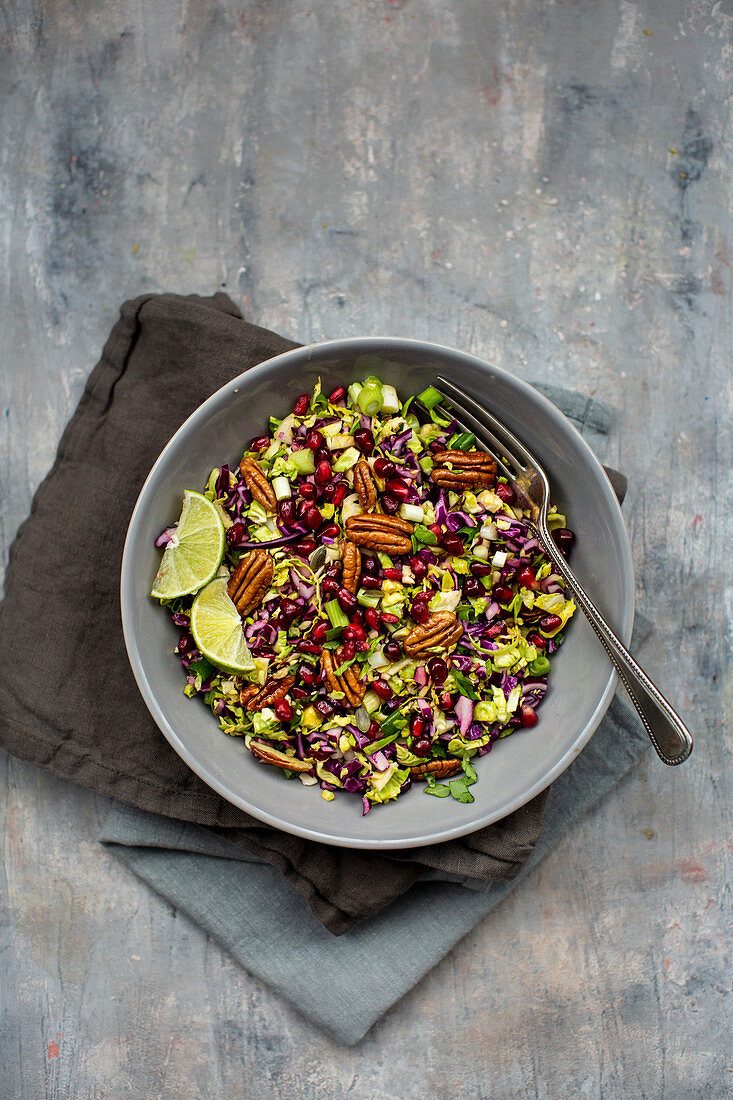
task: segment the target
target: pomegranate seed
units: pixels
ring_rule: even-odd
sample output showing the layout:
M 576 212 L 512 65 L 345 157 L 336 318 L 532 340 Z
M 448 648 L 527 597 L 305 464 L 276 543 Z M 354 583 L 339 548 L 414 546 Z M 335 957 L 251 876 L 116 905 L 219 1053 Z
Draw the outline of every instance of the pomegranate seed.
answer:
M 301 700 L 308 698 L 309 694 L 306 690 L 300 687 L 294 687 L 290 689 L 290 693 L 294 699 Z
M 575 541 L 575 535 L 573 531 L 567 528 L 556 528 L 551 532 L 553 539 L 557 545 L 563 552 L 567 552 L 571 548 Z
M 433 523 L 435 524 L 430 525 L 430 529 L 436 537 L 440 543 L 444 534 L 444 531 L 441 525 L 437 523 Z
M 339 528 L 337 524 L 333 523 L 329 523 L 321 529 L 320 534 L 322 537 L 331 538 L 336 538 L 339 533 Z
M 500 603 L 509 603 L 513 600 L 514 596 L 512 589 L 505 585 L 496 585 L 492 591 L 493 597 Z
M 280 698 L 275 701 L 273 708 L 276 717 L 282 722 L 287 722 L 292 720 L 294 712 L 290 703 L 285 698 Z
M 394 515 L 398 510 L 401 502 L 392 494 L 388 492 L 385 492 L 381 499 L 382 508 L 387 515 Z
M 294 601 L 286 597 L 280 601 L 280 614 L 287 620 L 293 621 L 301 616 L 304 611 Z
M 430 754 L 432 747 L 431 741 L 425 737 L 420 737 L 414 740 L 411 747 L 414 754 L 418 756 L 426 756 Z
M 346 398 L 346 389 L 342 386 L 338 386 L 331 394 L 328 401 L 332 404 L 336 404 L 342 401 Z
M 267 448 L 270 444 L 270 438 L 267 436 L 261 436 L 259 437 L 255 437 L 250 441 L 249 450 L 258 452 Z
M 425 733 L 426 727 L 425 719 L 418 715 L 415 715 L 410 722 L 410 730 L 413 737 L 420 738 Z
M 357 652 L 363 653 L 368 651 L 370 647 L 370 643 L 365 639 L 356 643 L 356 648 Z
M 487 562 L 475 561 L 470 564 L 470 570 L 472 575 L 479 578 L 490 575 L 492 571 L 492 566 Z
M 542 635 L 535 631 L 527 633 L 527 640 L 538 649 L 542 650 L 546 647 L 547 641 Z
M 417 601 L 429 601 L 432 597 L 433 593 L 426 590 L 422 590 L 417 592 L 413 598 Z
M 352 640 L 355 642 L 363 641 L 366 636 L 363 626 L 357 623 L 352 622 L 343 629 L 342 636 L 343 640 Z
M 382 580 L 379 578 L 374 576 L 368 575 L 363 575 L 360 582 L 362 587 L 368 590 L 379 590 L 382 586 Z
M 237 543 L 246 539 L 247 532 L 244 524 L 240 522 L 235 522 L 228 529 L 226 533 L 227 542 L 231 545 L 237 545 Z
M 296 507 L 295 502 L 291 499 L 287 499 L 280 502 L 279 509 L 280 516 L 283 522 L 290 525 L 295 522 L 296 516 Z
M 555 633 L 562 625 L 562 619 L 558 616 L 550 614 L 540 620 L 539 624 L 539 630 L 545 633 Z
M 296 543 L 294 547 L 295 553 L 302 557 L 308 557 L 316 548 L 316 542 L 311 538 L 304 538 L 304 539 Z
M 432 453 L 438 453 L 438 452 L 446 449 L 446 446 L 445 442 L 436 439 L 429 444 L 429 448 Z
M 398 581 L 402 579 L 402 570 L 399 568 L 393 568 L 389 567 L 384 569 L 384 576 L 389 579 Z
M 388 701 L 394 694 L 392 689 L 386 681 L 382 679 L 376 679 L 370 684 L 371 688 L 382 701 Z
M 308 411 L 310 400 L 310 394 L 301 394 L 295 401 L 293 407 L 293 411 L 296 416 L 304 416 Z
M 304 652 L 313 655 L 318 655 L 321 651 L 321 647 L 316 643 L 306 639 L 302 639 L 297 641 L 295 648 L 300 652 Z
M 191 635 L 183 634 L 180 639 L 177 647 L 180 654 L 184 654 L 191 649 L 194 648 Z
M 534 570 L 530 566 L 525 566 L 519 571 L 518 579 L 519 585 L 532 590 L 539 588 Z
M 325 440 L 323 435 L 318 429 L 311 429 L 306 436 L 306 447 L 314 451 L 325 447 Z
M 506 625 L 503 621 L 499 621 L 488 628 L 486 632 L 486 637 L 490 640 L 497 637 L 505 631 Z
M 354 432 L 354 441 L 357 448 L 364 454 L 370 454 L 374 447 L 374 438 L 373 433 L 368 429 L 362 428 Z
M 445 691 L 441 694 L 440 701 L 441 708 L 446 711 L 452 708 L 453 704 L 453 700 L 450 692 Z
M 316 468 L 314 478 L 316 485 L 324 486 L 331 481 L 332 473 L 330 463 L 324 459 L 323 461 L 319 462 Z
M 369 574 L 374 574 L 378 573 L 380 567 L 378 561 L 372 557 L 364 557 L 362 560 L 362 570 Z
M 297 674 L 299 679 L 304 683 L 309 685 L 314 683 L 316 676 L 316 670 L 306 663 L 303 663 L 299 666 Z
M 394 614 L 390 613 L 386 613 L 382 612 L 381 615 L 382 622 L 390 625 L 397 624 L 400 620 L 398 616 Z
M 384 479 L 391 477 L 396 471 L 396 467 L 394 463 L 382 456 L 378 456 L 374 461 L 374 465 L 373 467 L 378 476 Z
M 330 595 L 335 595 L 341 587 L 338 581 L 332 577 L 326 577 L 321 581 L 321 586 L 324 592 Z
M 356 653 L 356 643 L 350 639 L 343 643 L 342 648 L 343 661 L 352 660 Z
M 386 490 L 401 501 L 406 501 L 409 497 L 411 492 L 410 487 L 407 482 L 400 478 L 394 478 L 387 481 Z
M 380 624 L 379 615 L 375 608 L 369 607 L 365 610 L 365 620 L 368 627 L 372 630 L 379 630 Z
M 473 577 L 469 577 L 464 581 L 463 590 L 467 597 L 472 598 L 480 597 L 484 595 L 486 590 L 480 580 Z
M 414 600 L 411 605 L 410 612 L 411 616 L 416 623 L 423 624 L 427 622 L 430 616 L 430 613 L 426 602 L 421 600 Z
M 326 698 L 315 700 L 314 708 L 322 717 L 327 718 L 331 717 L 333 715 L 335 708 L 333 704 Z
M 325 621 L 321 621 L 316 624 L 311 634 L 311 637 L 314 642 L 324 642 L 330 626 Z
M 305 482 L 299 486 L 299 493 L 302 498 L 309 501 L 314 500 L 316 493 L 316 488 L 314 484 L 309 482 Z
M 377 739 L 381 731 L 379 725 L 376 720 L 372 719 L 369 728 L 367 732 L 372 740 Z
M 402 655 L 402 649 L 398 642 L 390 641 L 383 648 L 383 652 L 388 661 L 395 662 L 401 659 Z
M 313 530 L 319 527 L 323 520 L 321 513 L 318 508 L 313 505 L 310 505 L 305 512 L 303 517 L 306 524 Z
M 326 501 L 332 501 L 336 488 L 335 484 L 331 479 L 319 488 L 323 496 Z
M 448 667 L 446 662 L 440 657 L 434 657 L 428 663 L 427 667 L 431 680 L 437 685 L 444 683 L 448 674 Z
M 510 486 L 501 482 L 497 482 L 495 489 L 496 495 L 505 503 L 511 504 L 516 498 L 516 491 Z
M 358 606 L 357 599 L 348 589 L 341 587 L 338 591 L 336 598 L 342 610 L 347 613 L 354 612 Z
M 421 580 L 428 574 L 428 565 L 418 557 L 413 557 L 410 562 L 410 568 L 416 580 Z
M 539 720 L 536 712 L 533 707 L 525 704 L 520 707 L 520 722 L 522 726 L 527 728 L 535 726 Z
M 346 495 L 346 486 L 343 482 L 336 485 L 332 500 L 335 506 L 341 505 Z
M 448 532 L 443 535 L 441 542 L 442 547 L 450 554 L 454 556 L 462 556 L 464 552 L 464 546 L 460 536 L 452 532 Z

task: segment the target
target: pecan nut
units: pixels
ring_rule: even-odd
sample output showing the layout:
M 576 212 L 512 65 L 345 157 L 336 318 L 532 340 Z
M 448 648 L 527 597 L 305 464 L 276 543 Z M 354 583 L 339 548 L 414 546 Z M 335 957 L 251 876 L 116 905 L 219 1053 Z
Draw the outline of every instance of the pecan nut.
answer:
M 242 688 L 240 692 L 240 703 L 250 712 L 258 711 L 271 706 L 280 699 L 284 698 L 287 693 L 295 683 L 295 677 L 287 676 L 279 680 L 272 678 L 268 679 L 264 686 L 249 684 Z
M 423 764 L 410 767 L 410 777 L 414 779 L 426 778 L 429 774 L 438 779 L 446 778 L 453 775 L 462 770 L 462 764 L 461 759 L 449 758 L 444 760 L 432 760 Z
M 259 741 L 250 741 L 249 747 L 256 756 L 264 762 L 280 768 L 298 772 L 306 772 L 312 770 L 312 761 L 298 759 L 273 748 L 269 745 Z
M 430 475 L 432 482 L 441 488 L 461 492 L 471 488 L 488 487 L 494 483 L 496 472 L 496 462 L 486 452 L 453 450 L 445 450 L 434 454 L 434 467 Z
M 333 653 L 328 650 L 324 650 L 321 659 L 321 665 L 327 687 L 329 692 L 343 692 L 344 701 L 353 707 L 357 707 L 361 704 L 366 692 L 366 684 L 362 682 L 357 671 L 353 665 L 337 676 L 337 670 L 343 662 L 343 652 L 340 647 Z
M 254 549 L 242 558 L 228 582 L 227 592 L 243 618 L 260 604 L 271 583 L 274 573 L 274 563 L 268 551 Z
M 342 584 L 350 592 L 355 595 L 358 588 L 361 571 L 361 553 L 357 545 L 345 538 L 340 544 L 340 552 L 343 565 Z
M 251 458 L 243 458 L 239 468 L 247 487 L 255 501 L 268 511 L 276 512 L 276 499 L 274 491 L 266 475 L 256 461 Z
M 376 505 L 377 496 L 370 466 L 366 460 L 362 459 L 355 466 L 353 470 L 354 486 L 363 512 L 367 513 L 372 512 Z
M 398 517 L 371 513 L 348 517 L 346 521 L 346 535 L 351 542 L 371 550 L 397 556 L 409 553 L 412 549 L 413 524 Z
M 410 657 L 419 657 L 435 651 L 446 651 L 456 644 L 463 632 L 463 627 L 452 612 L 443 611 L 431 614 L 425 623 L 417 626 L 410 632 L 404 640 L 403 647 L 405 654 Z

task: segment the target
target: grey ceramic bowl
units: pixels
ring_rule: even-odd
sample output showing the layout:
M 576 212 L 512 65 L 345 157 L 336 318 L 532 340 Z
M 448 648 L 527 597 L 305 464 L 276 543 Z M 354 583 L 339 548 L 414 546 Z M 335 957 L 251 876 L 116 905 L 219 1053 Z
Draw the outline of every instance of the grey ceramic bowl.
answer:
M 161 454 L 144 485 L 132 515 L 123 556 L 121 583 L 122 620 L 129 657 L 138 686 L 155 721 L 176 752 L 207 784 L 242 810 L 282 830 L 331 844 L 359 848 L 398 848 L 443 841 L 471 832 L 507 815 L 543 790 L 570 764 L 596 729 L 610 701 L 617 678 L 585 618 L 578 611 L 552 667 L 549 691 L 541 707 L 539 725 L 497 742 L 491 753 L 477 762 L 479 781 L 473 786 L 474 804 L 425 797 L 418 784 L 405 796 L 362 817 L 360 798 L 342 795 L 325 802 L 317 789 L 286 781 L 276 769 L 256 763 L 239 739 L 223 735 L 211 713 L 198 701 L 184 697 L 181 667 L 172 651 L 178 634 L 164 611 L 148 596 L 160 556 L 153 539 L 178 516 L 184 488 L 201 489 L 212 467 L 226 461 L 235 467 L 248 440 L 265 429 L 269 414 L 285 415 L 297 394 L 309 390 L 320 374 L 326 391 L 373 373 L 396 386 L 401 395 L 421 392 L 440 372 L 456 380 L 498 416 L 533 450 L 550 475 L 553 499 L 578 535 L 572 567 L 623 640 L 629 642 L 634 610 L 634 585 L 630 547 L 619 505 L 599 462 L 569 421 L 534 388 L 501 370 L 463 352 L 415 340 L 370 338 L 339 340 L 290 351 L 247 371 L 214 394 L 184 423 Z

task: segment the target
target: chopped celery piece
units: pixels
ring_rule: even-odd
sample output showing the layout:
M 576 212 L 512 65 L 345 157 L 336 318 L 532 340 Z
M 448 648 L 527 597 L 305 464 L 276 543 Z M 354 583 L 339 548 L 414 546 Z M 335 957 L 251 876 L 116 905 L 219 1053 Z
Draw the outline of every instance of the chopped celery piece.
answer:
M 359 589 L 357 596 L 357 600 L 360 605 L 364 607 L 369 607 L 376 608 L 381 600 L 381 592 L 373 590 Z
M 309 448 L 305 448 L 301 450 L 291 452 L 290 456 L 290 460 L 296 468 L 298 474 L 303 475 L 314 473 L 315 469 L 313 451 Z
M 332 600 L 325 604 L 324 608 L 333 628 L 342 628 L 348 625 L 350 621 L 336 600 Z

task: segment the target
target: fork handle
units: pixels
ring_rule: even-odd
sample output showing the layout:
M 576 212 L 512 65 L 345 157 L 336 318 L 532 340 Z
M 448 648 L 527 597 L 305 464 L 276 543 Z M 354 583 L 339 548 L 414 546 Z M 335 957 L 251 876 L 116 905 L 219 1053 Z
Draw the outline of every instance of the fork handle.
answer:
M 693 740 L 685 724 L 621 642 L 575 576 L 557 547 L 545 523 L 541 521 L 538 532 L 544 549 L 565 581 L 606 651 L 622 682 L 660 759 L 667 765 L 673 766 L 684 762 L 692 752 Z

